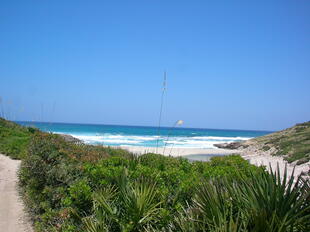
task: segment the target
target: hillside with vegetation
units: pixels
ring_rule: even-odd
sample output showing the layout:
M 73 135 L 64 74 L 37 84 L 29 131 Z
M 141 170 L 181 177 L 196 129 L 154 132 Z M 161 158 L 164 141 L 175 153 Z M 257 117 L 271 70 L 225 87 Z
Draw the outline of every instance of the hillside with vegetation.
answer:
M 171 232 L 184 231 L 208 231 L 213 232 L 236 231 L 275 231 L 310 231 L 310 182 L 299 177 L 295 183 L 293 177 L 281 179 L 275 172 L 270 174 L 262 167 L 256 167 L 237 155 L 212 158 L 210 162 L 191 162 L 185 159 L 168 157 L 156 154 L 147 154 L 138 156 L 124 150 L 67 141 L 64 137 L 29 128 L 22 127 L 5 120 L 1 120 L 0 135 L 1 152 L 22 160 L 19 176 L 22 195 L 33 220 L 35 231 L 94 232 L 109 231 L 113 232 L 164 231 Z
M 242 146 L 245 147 L 252 146 L 256 146 L 260 151 L 268 152 L 272 155 L 279 156 L 283 156 L 289 163 L 297 161 L 296 164 L 301 164 L 306 163 L 310 161 L 310 121 L 304 123 L 298 124 L 290 128 L 264 136 L 255 138 L 245 142 Z
M 26 156 L 31 137 L 36 130 L 37 129 L 23 127 L 15 123 L 6 120 L 0 117 L 0 153 L 6 154 L 7 155 L 14 159 L 21 159 L 25 157 Z

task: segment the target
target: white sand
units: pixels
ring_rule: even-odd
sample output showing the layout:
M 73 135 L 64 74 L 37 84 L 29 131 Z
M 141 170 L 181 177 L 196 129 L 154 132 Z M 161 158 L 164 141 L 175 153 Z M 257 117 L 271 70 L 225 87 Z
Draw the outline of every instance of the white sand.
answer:
M 270 171 L 270 166 L 273 171 L 277 170 L 278 165 L 279 165 L 280 172 L 282 176 L 283 174 L 286 166 L 287 168 L 287 174 L 290 175 L 294 172 L 294 176 L 296 177 L 303 173 L 308 173 L 310 169 L 310 162 L 304 164 L 298 165 L 296 165 L 296 162 L 290 163 L 289 163 L 279 156 L 273 156 L 270 154 L 273 150 L 265 151 L 264 151 L 257 149 L 255 145 L 253 145 L 248 148 L 243 149 L 240 153 L 243 158 L 247 160 L 252 164 L 258 166 L 262 165 L 267 167 L 267 170 Z
M 220 154 L 226 155 L 231 154 L 235 154 L 239 152 L 238 150 L 219 149 L 215 149 L 195 148 L 172 148 L 172 149 L 168 147 L 164 148 L 160 147 L 157 150 L 156 147 L 148 147 L 128 146 L 123 146 L 119 148 L 121 148 L 137 154 L 154 153 L 162 154 L 163 155 L 176 157 L 180 156 L 193 155 L 197 154 L 202 155 L 208 155 L 217 154 L 222 155 Z
M 17 180 L 18 182 L 17 172 L 21 162 L 17 160 L 13 160 L 6 156 L 0 154 L 0 232 L 31 232 L 33 231 L 31 226 L 27 219 L 24 209 L 22 200 L 19 195 L 17 188 Z

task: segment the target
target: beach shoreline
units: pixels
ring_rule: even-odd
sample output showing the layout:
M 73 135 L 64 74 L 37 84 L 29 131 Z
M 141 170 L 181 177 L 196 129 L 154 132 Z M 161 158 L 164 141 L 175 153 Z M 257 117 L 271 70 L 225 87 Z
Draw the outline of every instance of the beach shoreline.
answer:
M 136 154 L 141 155 L 149 153 L 155 153 L 167 156 L 178 157 L 180 157 L 190 155 L 208 155 L 208 156 L 212 155 L 216 156 L 217 155 L 228 155 L 235 154 L 239 152 L 239 150 L 235 150 L 223 149 L 216 148 L 212 149 L 213 148 L 175 148 L 165 147 L 167 148 L 161 147 L 157 147 L 159 148 L 153 147 L 133 146 L 119 146 L 116 148 L 120 148 Z

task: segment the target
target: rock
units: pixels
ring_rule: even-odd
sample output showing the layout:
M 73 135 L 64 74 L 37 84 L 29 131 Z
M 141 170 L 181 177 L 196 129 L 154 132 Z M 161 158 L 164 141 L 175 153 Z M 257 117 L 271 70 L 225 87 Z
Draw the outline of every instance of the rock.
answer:
M 242 143 L 240 142 L 231 142 L 233 143 L 228 143 L 214 144 L 215 147 L 225 149 L 230 149 L 232 150 L 237 149 L 241 147 L 242 147 Z
M 75 143 L 83 143 L 82 140 L 76 138 L 70 135 L 66 134 L 58 134 L 66 140 L 64 141 Z
M 296 165 L 300 165 L 308 162 L 309 160 L 310 159 L 306 157 L 304 158 L 299 159 L 296 163 Z

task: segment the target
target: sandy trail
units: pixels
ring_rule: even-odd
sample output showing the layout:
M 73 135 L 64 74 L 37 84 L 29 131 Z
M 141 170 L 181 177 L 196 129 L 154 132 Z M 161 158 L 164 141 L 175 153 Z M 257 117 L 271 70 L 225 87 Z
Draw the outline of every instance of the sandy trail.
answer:
M 19 195 L 17 188 L 17 183 L 18 179 L 17 172 L 20 165 L 20 160 L 13 160 L 6 156 L 0 154 L 0 231 L 7 232 L 31 232 L 33 231 L 31 226 L 27 219 L 24 209 L 22 200 Z

